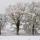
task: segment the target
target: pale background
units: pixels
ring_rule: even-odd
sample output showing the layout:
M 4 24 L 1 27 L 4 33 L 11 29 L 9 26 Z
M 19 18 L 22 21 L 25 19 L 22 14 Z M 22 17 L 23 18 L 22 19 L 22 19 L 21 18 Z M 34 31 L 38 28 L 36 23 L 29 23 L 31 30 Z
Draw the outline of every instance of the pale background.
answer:
M 36 2 L 40 1 L 40 0 L 0 0 L 0 13 L 3 14 L 5 13 L 5 9 L 9 6 L 7 5 L 12 5 L 17 3 L 18 2 L 25 2 L 23 3 L 27 2 L 31 2 L 30 3 L 33 1 L 37 1 Z
M 7 5 L 12 5 L 17 3 L 18 2 L 30 2 L 30 4 L 33 0 L 0 0 L 0 13 L 3 14 L 5 13 L 5 9 L 9 6 Z M 0 36 L 0 40 L 40 40 L 40 36 Z M 34 1 L 38 2 L 38 0 L 34 0 Z

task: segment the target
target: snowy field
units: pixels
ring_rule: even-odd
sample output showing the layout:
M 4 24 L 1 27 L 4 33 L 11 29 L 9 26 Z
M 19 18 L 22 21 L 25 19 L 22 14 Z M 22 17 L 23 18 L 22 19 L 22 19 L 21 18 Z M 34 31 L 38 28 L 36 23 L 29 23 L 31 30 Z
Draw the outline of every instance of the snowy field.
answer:
M 12 29 L 9 22 L 8 25 L 7 23 L 5 27 L 4 25 L 4 27 L 1 31 L 1 36 L 17 36 L 16 31 L 15 29 L 14 31 L 13 27 Z M 32 34 L 30 32 L 28 33 L 22 29 L 20 30 L 19 31 L 19 37 L 20 35 L 23 36 L 32 36 Z M 40 30 L 38 31 L 39 33 L 40 31 Z M 40 33 L 38 34 L 39 36 L 40 34 Z M 21 28 L 22 28 L 22 27 L 21 26 Z

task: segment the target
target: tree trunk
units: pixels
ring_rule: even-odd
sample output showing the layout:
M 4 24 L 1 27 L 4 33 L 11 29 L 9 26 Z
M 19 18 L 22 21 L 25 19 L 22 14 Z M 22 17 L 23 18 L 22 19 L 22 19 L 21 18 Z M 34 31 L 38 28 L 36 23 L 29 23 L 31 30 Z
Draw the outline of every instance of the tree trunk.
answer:
M 34 35 L 34 25 L 33 23 L 32 31 L 32 35 Z
M 17 35 L 19 35 L 19 26 L 17 26 Z
M 1 34 L 1 27 L 2 25 L 0 21 L 0 23 L 0 36 Z
M 17 20 L 16 27 L 17 25 L 17 35 L 19 35 L 19 32 L 20 20 Z
M 0 27 L 0 36 L 1 34 L 1 25 Z

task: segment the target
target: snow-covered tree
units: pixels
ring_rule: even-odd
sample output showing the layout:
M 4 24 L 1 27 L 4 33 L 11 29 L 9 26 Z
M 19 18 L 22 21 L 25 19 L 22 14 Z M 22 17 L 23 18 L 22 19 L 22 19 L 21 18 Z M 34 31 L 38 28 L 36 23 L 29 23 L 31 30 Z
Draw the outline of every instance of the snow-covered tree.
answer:
M 0 15 L 0 33 L 1 35 L 1 30 L 4 28 L 6 21 L 7 20 L 5 15 L 1 14 Z
M 33 35 L 36 34 L 37 30 L 35 29 L 39 27 L 37 26 L 40 24 L 38 24 L 40 21 L 39 21 L 40 9 L 39 3 L 32 2 L 31 6 L 30 4 L 29 6 L 30 12 L 33 16 L 32 15 L 33 20 L 32 23 L 33 21 L 32 32 Z
M 26 7 L 25 6 L 22 2 L 22 4 L 20 3 L 17 4 L 12 6 L 9 6 L 9 8 L 7 10 L 8 17 L 9 16 L 12 18 L 13 22 L 14 23 L 11 23 L 16 25 L 17 32 L 17 36 L 19 33 L 19 29 L 20 23 L 24 14 L 26 14 L 24 12 Z

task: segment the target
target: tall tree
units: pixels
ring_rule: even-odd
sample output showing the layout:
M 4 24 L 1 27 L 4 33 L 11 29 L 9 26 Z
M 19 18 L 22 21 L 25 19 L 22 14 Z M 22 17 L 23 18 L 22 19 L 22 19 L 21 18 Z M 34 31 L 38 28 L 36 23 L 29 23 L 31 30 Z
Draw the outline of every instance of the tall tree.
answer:
M 19 34 L 19 30 L 20 22 L 21 21 L 24 14 L 25 8 L 24 4 L 19 3 L 16 5 L 10 6 L 7 10 L 8 15 L 11 17 L 14 23 L 12 23 L 16 25 L 16 30 L 17 28 L 16 32 L 17 30 L 17 36 Z
M 33 16 L 32 15 L 33 21 L 32 32 L 33 36 L 35 33 L 35 31 L 37 26 L 34 25 L 38 25 L 37 18 L 37 16 L 39 21 L 39 14 L 40 16 L 38 8 L 40 8 L 39 4 L 34 2 L 31 2 L 33 3 L 29 6 L 30 12 Z

